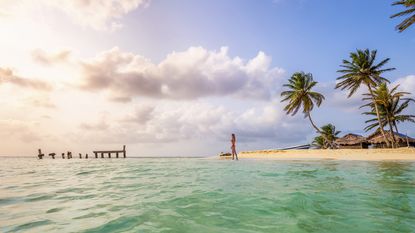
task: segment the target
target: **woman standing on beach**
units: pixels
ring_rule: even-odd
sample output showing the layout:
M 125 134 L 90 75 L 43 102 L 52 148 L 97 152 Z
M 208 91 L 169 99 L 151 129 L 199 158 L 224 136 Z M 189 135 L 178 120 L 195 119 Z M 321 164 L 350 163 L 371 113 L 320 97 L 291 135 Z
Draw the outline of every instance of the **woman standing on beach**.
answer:
M 233 161 L 235 156 L 237 161 L 238 160 L 238 156 L 236 152 L 236 139 L 235 134 L 232 134 L 231 137 L 231 143 L 232 155 L 232 159 Z

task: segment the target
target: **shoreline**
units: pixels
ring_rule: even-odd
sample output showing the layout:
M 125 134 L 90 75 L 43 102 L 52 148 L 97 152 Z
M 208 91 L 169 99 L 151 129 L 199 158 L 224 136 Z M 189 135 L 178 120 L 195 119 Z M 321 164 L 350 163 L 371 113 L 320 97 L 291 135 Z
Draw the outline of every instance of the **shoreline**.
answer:
M 240 160 L 248 159 L 263 160 L 337 160 L 360 161 L 409 161 L 415 161 L 415 148 L 398 148 L 396 149 L 341 149 L 331 150 L 321 149 L 299 150 L 270 150 L 248 151 L 240 152 L 238 156 Z M 232 157 L 220 157 L 220 159 L 229 159 Z

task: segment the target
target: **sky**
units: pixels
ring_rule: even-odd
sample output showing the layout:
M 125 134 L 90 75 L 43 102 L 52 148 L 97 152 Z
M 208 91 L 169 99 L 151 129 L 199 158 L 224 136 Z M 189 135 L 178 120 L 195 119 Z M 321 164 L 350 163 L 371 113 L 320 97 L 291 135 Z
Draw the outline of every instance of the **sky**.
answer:
M 294 72 L 301 71 L 312 73 L 315 80 L 319 82 L 315 89 L 325 95 L 326 99 L 321 106 L 313 111 L 312 116 L 319 126 L 332 122 L 343 134 L 351 132 L 368 135 L 364 130 L 366 117 L 361 114 L 365 110 L 360 108 L 363 90 L 349 100 L 344 92 L 334 89 L 340 63 L 357 49 L 378 49 L 378 59 L 390 58 L 389 66 L 397 69 L 384 75 L 395 85 L 400 84 L 400 90 L 415 93 L 415 25 L 401 34 L 394 27 L 403 19 L 390 19 L 389 16 L 401 10 L 388 0 L 355 0 L 343 1 L 321 0 L 124 0 L 40 0 L 36 1 L 18 0 L 0 0 L 0 156 L 36 155 L 38 147 L 47 153 L 56 152 L 90 153 L 97 149 L 116 149 L 126 145 L 130 156 L 208 156 L 230 151 L 230 133 L 236 133 L 238 150 L 268 149 L 310 143 L 316 132 L 302 115 L 288 116 L 284 113 L 280 95 L 283 85 Z M 415 138 L 415 124 L 400 124 L 399 131 Z M 407 112 L 413 114 L 415 110 L 413 105 Z

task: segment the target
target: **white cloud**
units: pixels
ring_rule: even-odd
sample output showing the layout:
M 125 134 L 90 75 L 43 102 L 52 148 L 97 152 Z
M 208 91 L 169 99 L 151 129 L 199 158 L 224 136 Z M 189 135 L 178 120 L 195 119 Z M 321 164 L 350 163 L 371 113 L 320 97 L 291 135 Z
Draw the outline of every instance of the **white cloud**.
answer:
M 185 51 L 171 53 L 163 60 L 157 64 L 142 56 L 123 52 L 116 48 L 104 52 L 92 59 L 81 62 L 82 71 L 81 88 L 92 91 L 106 91 L 110 93 L 110 98 L 122 101 L 127 101 L 134 97 L 141 96 L 157 98 L 180 99 L 191 99 L 212 96 L 226 96 L 230 95 L 250 99 L 269 99 L 277 87 L 278 82 L 285 72 L 279 68 L 270 68 L 271 58 L 260 51 L 257 56 L 248 61 L 244 61 L 238 57 L 230 58 L 227 47 L 223 47 L 218 51 L 209 51 L 201 47 L 192 47 Z
M 23 0 L 4 0 L 0 2 L 0 6 L 3 10 L 0 13 L 0 17 L 8 17 L 17 15 L 23 17 L 27 14 L 34 11 L 39 10 L 39 7 L 46 6 L 57 10 L 66 15 L 74 22 L 85 27 L 90 27 L 97 30 L 113 30 L 123 26 L 119 21 L 118 21 L 121 17 L 138 8 L 138 7 L 147 6 L 149 0 L 39 0 L 35 2 Z
M 211 140 L 227 142 L 228 138 L 231 133 L 236 133 L 240 142 L 255 142 L 262 141 L 267 143 L 272 142 L 282 145 L 291 143 L 294 141 L 305 141 L 307 137 L 312 131 L 307 122 L 300 117 L 296 117 L 286 116 L 281 110 L 282 106 L 278 103 L 272 103 L 242 111 L 231 110 L 223 106 L 217 106 L 199 101 L 184 103 L 171 102 L 167 103 L 165 102 L 154 105 L 146 105 L 142 107 L 138 107 L 132 114 L 128 114 L 124 117 L 107 119 L 98 125 L 105 125 L 106 133 L 102 134 L 100 126 L 95 129 L 88 128 L 86 133 L 83 129 L 77 135 L 84 135 L 81 137 L 75 136 L 76 140 L 85 140 L 97 143 L 146 143 L 177 142 L 194 139 L 201 140 Z
M 398 79 L 392 84 L 393 86 L 400 85 L 399 88 L 402 92 L 403 91 L 411 93 L 411 96 L 415 98 L 415 75 L 411 75 L 401 78 Z

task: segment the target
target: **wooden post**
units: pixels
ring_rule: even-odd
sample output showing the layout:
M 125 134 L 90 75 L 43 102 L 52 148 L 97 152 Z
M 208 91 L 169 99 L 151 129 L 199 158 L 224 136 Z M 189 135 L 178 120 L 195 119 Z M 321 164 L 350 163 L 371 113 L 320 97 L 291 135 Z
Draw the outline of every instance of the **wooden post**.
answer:
M 43 159 L 44 154 L 41 153 L 41 149 L 38 149 L 38 157 L 39 159 Z
M 67 153 L 67 159 L 71 159 L 72 158 L 72 154 L 69 150 Z
M 65 153 L 62 153 L 62 159 L 65 159 Z
M 126 157 L 126 146 L 124 144 L 123 149 L 123 155 L 125 159 Z
M 82 155 L 83 154 L 79 153 L 79 158 L 82 159 Z
M 52 159 L 56 159 L 55 158 L 56 153 L 51 153 L 48 155 L 52 157 Z
M 108 152 L 108 157 L 111 158 L 111 152 Z
M 88 154 L 87 155 L 86 153 L 85 158 L 88 159 Z
M 119 154 L 120 153 L 116 152 L 116 158 L 119 158 Z
M 98 158 L 98 156 L 97 152 L 94 152 L 95 156 L 95 158 Z
M 406 133 L 406 138 L 407 146 L 409 149 L 410 146 L 408 137 L 408 133 Z
M 104 158 L 104 154 L 105 153 L 101 152 L 101 158 Z

